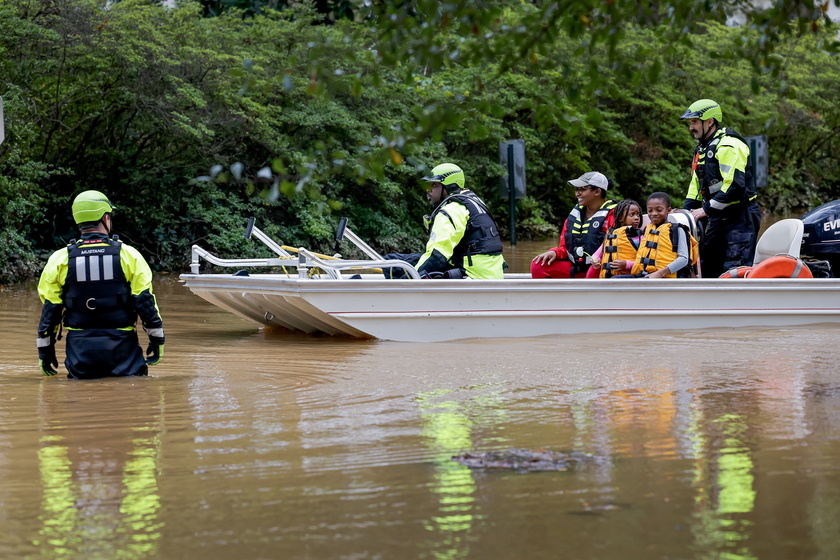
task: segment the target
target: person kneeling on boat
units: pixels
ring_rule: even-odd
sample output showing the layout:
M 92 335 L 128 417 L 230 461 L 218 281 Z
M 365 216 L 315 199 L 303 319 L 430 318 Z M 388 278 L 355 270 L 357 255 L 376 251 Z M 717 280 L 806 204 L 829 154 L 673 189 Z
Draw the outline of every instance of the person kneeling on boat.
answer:
M 636 255 L 635 263 L 629 275 L 614 277 L 621 278 L 645 277 L 652 278 L 690 277 L 690 267 L 697 263 L 697 243 L 684 226 L 669 219 L 671 208 L 670 198 L 666 193 L 656 192 L 649 196 L 647 202 L 647 214 L 650 222 L 645 228 L 643 237 Z
M 443 163 L 433 168 L 431 176 L 422 178 L 430 183 L 426 190 L 426 196 L 434 210 L 428 218 L 429 236 L 424 253 L 418 259 L 416 267 L 422 278 L 460 278 L 464 276 L 475 279 L 502 279 L 505 265 L 498 228 L 485 203 L 473 192 L 465 188 L 465 174 L 460 167 L 452 163 Z

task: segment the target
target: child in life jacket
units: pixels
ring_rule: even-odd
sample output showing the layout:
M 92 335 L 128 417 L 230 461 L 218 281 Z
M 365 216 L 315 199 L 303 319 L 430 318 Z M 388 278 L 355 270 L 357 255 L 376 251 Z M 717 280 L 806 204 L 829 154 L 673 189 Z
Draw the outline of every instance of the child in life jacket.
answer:
M 642 209 L 638 202 L 629 199 L 618 202 L 614 210 L 616 226 L 609 230 L 602 245 L 592 256 L 592 266 L 587 273 L 587 278 L 610 278 L 614 276 L 629 274 L 633 266 L 642 235 Z
M 656 192 L 649 196 L 647 202 L 647 212 L 650 222 L 644 230 L 644 235 L 636 256 L 635 263 L 631 270 L 631 275 L 652 278 L 676 278 L 678 272 L 690 265 L 690 260 L 696 253 L 696 245 L 684 228 L 668 219 L 671 209 L 670 197 L 666 193 Z

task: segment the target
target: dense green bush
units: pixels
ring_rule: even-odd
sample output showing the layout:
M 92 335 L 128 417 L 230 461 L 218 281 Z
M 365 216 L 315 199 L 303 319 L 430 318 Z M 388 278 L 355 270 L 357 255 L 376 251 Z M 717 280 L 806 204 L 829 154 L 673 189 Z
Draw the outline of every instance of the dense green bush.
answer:
M 758 72 L 742 51 L 758 32 L 709 22 L 695 27 L 686 44 L 672 42 L 668 29 L 624 24 L 616 40 L 588 41 L 586 28 L 551 28 L 515 57 L 494 34 L 478 32 L 489 20 L 477 14 L 414 36 L 379 29 L 364 18 L 317 25 L 319 14 L 299 7 L 250 15 L 230 9 L 208 19 L 200 2 L 183 1 L 173 10 L 147 0 L 124 0 L 103 10 L 101 1 L 81 0 L 59 4 L 0 0 L 0 93 L 5 101 L 7 140 L 0 148 L 0 198 L 8 217 L 0 228 L 0 282 L 32 275 L 49 252 L 75 235 L 68 204 L 75 193 L 92 188 L 107 192 L 117 205 L 116 228 L 123 239 L 141 249 L 156 269 L 183 270 L 194 242 L 224 256 L 264 256 L 264 246 L 241 238 L 247 218 L 254 215 L 260 228 L 284 243 L 330 253 L 335 249 L 333 234 L 339 216 L 349 216 L 353 230 L 383 252 L 420 249 L 423 241 L 422 216 L 428 210 L 419 179 L 436 163 L 449 159 L 463 165 L 470 186 L 490 202 L 503 230 L 507 231 L 507 200 L 497 194 L 504 171 L 498 162 L 498 142 L 519 137 L 526 141 L 528 197 L 519 202 L 519 237 L 552 236 L 574 201 L 566 180 L 594 168 L 615 178 L 616 196 L 641 198 L 660 189 L 680 200 L 687 184 L 692 140 L 679 116 L 694 99 L 711 96 L 722 104 L 726 123 L 745 135 L 768 134 L 771 166 L 770 184 L 759 199 L 765 211 L 786 212 L 840 196 L 840 161 L 837 148 L 840 108 L 831 95 L 840 85 L 839 58 L 828 53 L 832 30 L 782 40 L 771 55 L 784 62 L 778 69 Z M 527 2 L 492 11 L 498 30 L 523 28 L 540 14 Z M 401 11 L 399 21 L 417 22 Z M 399 59 L 400 48 L 416 53 Z

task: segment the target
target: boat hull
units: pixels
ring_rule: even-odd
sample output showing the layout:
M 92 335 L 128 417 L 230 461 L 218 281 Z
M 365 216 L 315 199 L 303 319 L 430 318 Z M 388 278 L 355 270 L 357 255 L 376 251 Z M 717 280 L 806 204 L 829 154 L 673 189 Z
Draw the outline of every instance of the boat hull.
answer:
M 427 342 L 474 338 L 530 337 L 557 334 L 747 327 L 771 327 L 840 322 L 840 279 L 734 279 L 535 280 L 521 277 L 502 280 L 457 280 L 311 279 L 268 274 L 245 276 L 202 274 L 182 274 L 185 285 L 198 296 L 241 317 L 269 326 L 278 326 L 296 331 L 402 341 Z

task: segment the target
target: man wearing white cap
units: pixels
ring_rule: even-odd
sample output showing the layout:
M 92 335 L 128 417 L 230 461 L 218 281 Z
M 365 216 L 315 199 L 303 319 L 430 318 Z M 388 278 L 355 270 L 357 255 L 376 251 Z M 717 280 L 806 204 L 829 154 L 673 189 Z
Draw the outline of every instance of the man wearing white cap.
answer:
M 611 182 L 603 173 L 591 171 L 576 179 L 567 182 L 574 187 L 578 204 L 572 210 L 564 224 L 558 246 L 536 256 L 531 263 L 531 273 L 533 278 L 584 278 L 591 265 L 591 257 L 603 242 L 607 231 L 613 226 L 614 220 L 612 209 L 616 206 L 615 202 L 606 198 Z

